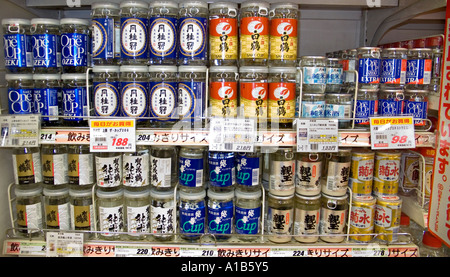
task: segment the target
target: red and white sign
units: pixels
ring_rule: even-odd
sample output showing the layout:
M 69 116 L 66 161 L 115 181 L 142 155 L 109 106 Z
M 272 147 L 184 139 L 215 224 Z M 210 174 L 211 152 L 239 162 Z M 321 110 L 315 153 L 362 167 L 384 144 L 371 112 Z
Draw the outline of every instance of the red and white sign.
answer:
M 444 54 L 442 70 L 441 91 L 439 109 L 438 134 L 435 160 L 434 165 L 434 175 L 433 179 L 429 210 L 429 221 L 428 228 L 434 235 L 438 237 L 448 246 L 450 246 L 450 156 L 450 68 L 450 18 L 450 5 L 447 5 L 446 14 L 446 25 L 444 47 Z

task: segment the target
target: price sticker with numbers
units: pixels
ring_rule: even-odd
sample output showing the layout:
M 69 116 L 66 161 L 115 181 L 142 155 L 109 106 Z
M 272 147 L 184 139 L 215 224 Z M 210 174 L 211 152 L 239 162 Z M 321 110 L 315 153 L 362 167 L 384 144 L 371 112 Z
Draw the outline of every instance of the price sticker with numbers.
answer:
M 132 152 L 136 151 L 136 128 L 135 119 L 90 119 L 90 152 Z
M 0 142 L 0 146 L 5 147 L 27 146 L 32 147 L 30 146 L 36 147 L 39 145 L 40 121 L 40 115 L 4 115 L 0 117 L 0 128 L 1 135 Z
M 296 126 L 297 124 L 297 152 L 338 152 L 339 141 L 338 140 L 338 119 L 297 119 Z
M 256 139 L 256 123 L 254 119 L 234 118 L 212 118 L 210 122 L 209 142 L 210 140 L 209 149 L 211 151 L 222 151 L 245 152 L 253 152 L 254 146 Z
M 401 117 L 371 117 L 370 120 L 371 143 L 371 147 L 373 150 L 382 149 L 406 149 L 415 148 L 415 144 L 414 121 L 412 116 L 405 116 Z

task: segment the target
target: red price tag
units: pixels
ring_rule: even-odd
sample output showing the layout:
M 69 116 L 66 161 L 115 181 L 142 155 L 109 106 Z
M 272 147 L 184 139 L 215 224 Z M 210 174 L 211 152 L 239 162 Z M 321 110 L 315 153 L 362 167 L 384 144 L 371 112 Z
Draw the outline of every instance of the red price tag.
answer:
M 371 145 L 373 150 L 380 149 L 408 149 L 415 148 L 415 143 L 414 122 L 413 117 L 409 116 L 403 117 L 370 117 L 371 141 Z
M 136 149 L 136 130 L 135 119 L 98 119 L 94 120 L 90 120 L 90 148 L 92 152 L 134 152 Z

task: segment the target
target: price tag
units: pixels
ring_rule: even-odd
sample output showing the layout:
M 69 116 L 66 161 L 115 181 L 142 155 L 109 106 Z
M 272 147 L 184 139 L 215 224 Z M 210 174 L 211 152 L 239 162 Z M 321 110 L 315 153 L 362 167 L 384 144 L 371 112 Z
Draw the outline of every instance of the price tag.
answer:
M 371 117 L 370 120 L 371 142 L 371 147 L 373 150 L 384 149 L 408 149 L 415 148 L 415 144 L 414 121 L 412 116 L 406 116 L 402 117 Z
M 212 118 L 210 122 L 209 141 L 210 141 L 209 148 L 210 151 L 222 151 L 245 152 L 254 152 L 254 143 L 256 139 L 256 123 L 254 119 L 232 118 Z
M 297 152 L 338 152 L 339 141 L 338 130 L 338 119 L 297 119 Z
M 83 257 L 83 233 L 56 232 L 47 232 L 46 239 L 46 257 Z
M 136 130 L 135 119 L 94 119 L 96 120 L 90 119 L 90 152 L 134 152 L 136 149 Z
M 36 147 L 39 145 L 40 133 L 40 115 L 5 115 L 0 117 L 0 123 L 1 139 L 0 146 L 5 147 L 30 146 Z

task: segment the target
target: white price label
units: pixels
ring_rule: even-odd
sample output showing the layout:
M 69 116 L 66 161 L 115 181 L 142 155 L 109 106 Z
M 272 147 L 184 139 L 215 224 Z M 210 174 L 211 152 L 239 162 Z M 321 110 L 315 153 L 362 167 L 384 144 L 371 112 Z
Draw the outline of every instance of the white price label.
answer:
M 39 145 L 40 133 L 40 115 L 5 115 L 0 117 L 1 133 L 1 139 L 0 146 L 5 147 L 30 146 L 36 147 Z
M 132 152 L 136 151 L 136 128 L 135 119 L 97 119 L 93 120 L 90 120 L 90 152 Z
M 371 117 L 370 120 L 371 142 L 371 147 L 373 150 L 382 149 L 408 149 L 415 148 L 415 144 L 414 121 L 412 116 L 406 116 L 402 117 Z
M 256 138 L 256 122 L 252 119 L 230 118 L 212 118 L 210 122 L 209 142 L 209 151 L 222 151 L 245 152 L 254 152 L 254 145 Z
M 297 127 L 297 152 L 338 152 L 339 141 L 338 130 L 338 119 L 297 119 L 296 125 Z
M 83 233 L 56 232 L 47 232 L 46 241 L 46 257 L 83 257 Z

